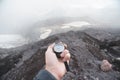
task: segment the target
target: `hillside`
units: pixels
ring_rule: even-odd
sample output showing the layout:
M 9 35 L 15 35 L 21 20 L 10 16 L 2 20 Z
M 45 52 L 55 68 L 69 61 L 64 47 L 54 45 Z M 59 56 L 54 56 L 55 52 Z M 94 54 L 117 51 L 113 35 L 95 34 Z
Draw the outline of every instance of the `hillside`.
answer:
M 70 67 L 71 71 L 66 74 L 63 79 L 64 80 L 120 80 L 120 74 L 119 70 L 112 70 L 108 72 L 104 72 L 100 70 L 98 62 L 102 61 L 103 59 L 107 59 L 110 61 L 114 58 L 120 56 L 120 36 L 118 40 L 118 38 L 112 34 L 109 33 L 105 31 L 100 30 L 98 31 L 94 29 L 88 29 L 90 30 L 79 31 L 73 32 L 75 31 L 70 31 L 66 33 L 62 33 L 53 35 L 43 40 L 33 43 L 21 46 L 16 48 L 8 49 L 0 49 L 0 57 L 5 55 L 6 54 L 8 56 L 4 56 L 6 57 L 0 59 L 0 80 L 32 80 L 35 75 L 37 74 L 40 69 L 42 69 L 45 63 L 44 60 L 44 54 L 46 50 L 48 45 L 58 40 L 62 41 L 67 44 L 71 54 Z

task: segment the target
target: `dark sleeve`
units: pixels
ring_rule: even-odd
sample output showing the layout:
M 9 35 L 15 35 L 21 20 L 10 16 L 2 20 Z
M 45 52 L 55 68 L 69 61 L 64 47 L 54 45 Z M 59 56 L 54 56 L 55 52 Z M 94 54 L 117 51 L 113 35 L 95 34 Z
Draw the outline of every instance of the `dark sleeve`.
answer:
M 40 71 L 33 80 L 56 80 L 56 79 L 51 73 L 46 70 L 40 70 Z

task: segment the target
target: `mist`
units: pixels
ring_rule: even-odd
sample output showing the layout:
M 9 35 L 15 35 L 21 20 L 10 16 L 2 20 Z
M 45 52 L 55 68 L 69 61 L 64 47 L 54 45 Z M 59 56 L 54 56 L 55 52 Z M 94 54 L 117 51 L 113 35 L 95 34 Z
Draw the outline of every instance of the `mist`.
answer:
M 82 21 L 89 20 L 89 21 L 94 23 L 95 24 L 104 24 L 115 28 L 119 28 L 120 24 L 120 5 L 119 7 L 120 1 L 118 0 L 0 0 L 0 35 L 8 35 L 19 34 L 21 40 L 21 35 L 25 37 L 25 36 L 30 36 L 32 35 L 31 39 L 34 38 L 42 33 L 41 31 L 46 30 L 45 25 L 47 23 L 49 34 L 53 29 L 53 27 L 56 27 L 58 30 L 60 26 L 55 26 L 52 24 L 56 24 L 61 21 L 60 25 L 61 23 L 62 25 L 62 20 L 65 18 L 71 18 L 69 19 L 75 18 L 73 19 L 78 18 Z M 40 33 L 37 33 L 33 30 L 36 30 Z M 54 22 L 55 23 L 50 23 L 50 21 L 54 21 Z M 39 24 L 37 27 L 34 25 Z M 56 23 L 57 22 L 55 22 L 57 20 L 59 21 Z M 87 21 L 86 24 L 89 24 Z M 59 20 L 57 19 L 61 19 L 61 20 Z M 30 33 L 31 31 L 31 35 Z M 42 36 L 44 36 L 43 34 Z M 6 39 L 8 39 L 7 37 Z M 28 34 L 29 32 L 29 35 Z
M 27 27 L 39 21 L 44 20 L 51 18 L 60 17 L 79 17 L 86 16 L 96 20 L 97 21 L 102 22 L 100 23 L 105 23 L 109 24 L 109 23 L 113 25 L 120 25 L 119 20 L 120 22 L 120 20 L 119 1 L 117 0 L 51 0 L 31 0 L 1 0 L 0 3 L 0 33 L 13 33 L 17 32 L 25 27 Z

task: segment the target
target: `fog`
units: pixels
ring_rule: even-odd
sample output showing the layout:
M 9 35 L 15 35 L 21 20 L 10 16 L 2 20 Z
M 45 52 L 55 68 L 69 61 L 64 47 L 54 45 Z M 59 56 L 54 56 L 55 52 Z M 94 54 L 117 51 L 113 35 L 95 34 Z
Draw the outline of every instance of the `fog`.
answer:
M 17 32 L 25 27 L 26 27 L 29 25 L 31 25 L 38 21 L 43 20 L 50 18 L 61 17 L 76 17 L 87 16 L 94 19 L 99 21 L 103 23 L 108 23 L 116 25 L 120 25 L 119 20 L 120 22 L 119 0 L 1 0 L 0 3 L 0 33 L 8 33 Z
M 0 0 L 0 34 L 2 35 L 7 34 L 5 35 L 12 34 L 20 34 L 27 33 L 25 32 L 31 30 L 35 29 L 34 25 L 37 23 L 44 21 L 49 19 L 50 20 L 62 18 L 63 19 L 67 17 L 68 18 L 70 17 L 75 18 L 82 17 L 87 19 L 87 18 L 94 22 L 97 22 L 94 24 L 104 24 L 109 25 L 113 27 L 118 28 L 120 25 L 120 6 L 120 1 L 118 0 Z M 55 27 L 58 28 L 59 28 L 59 26 Z M 43 28 L 46 26 L 42 26 Z M 84 18 L 83 22 L 85 20 Z M 39 25 L 41 25 L 40 23 Z

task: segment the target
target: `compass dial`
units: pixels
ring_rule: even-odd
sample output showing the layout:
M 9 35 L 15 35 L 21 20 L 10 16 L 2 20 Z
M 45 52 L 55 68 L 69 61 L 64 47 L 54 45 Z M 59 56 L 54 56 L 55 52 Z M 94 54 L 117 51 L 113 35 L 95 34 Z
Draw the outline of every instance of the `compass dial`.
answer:
M 56 45 L 55 43 L 54 50 L 54 51 L 58 53 L 62 53 L 63 52 L 65 48 L 63 44 L 61 43 L 57 43 Z

